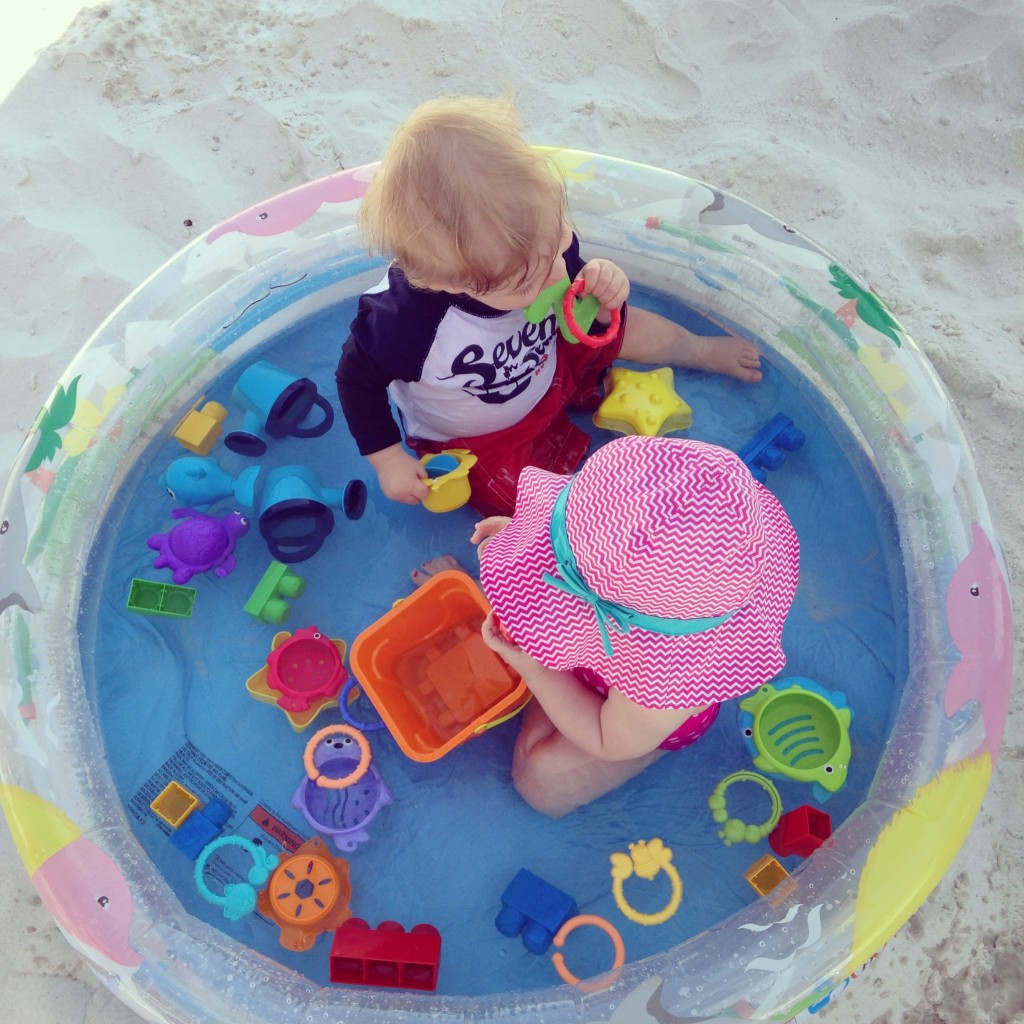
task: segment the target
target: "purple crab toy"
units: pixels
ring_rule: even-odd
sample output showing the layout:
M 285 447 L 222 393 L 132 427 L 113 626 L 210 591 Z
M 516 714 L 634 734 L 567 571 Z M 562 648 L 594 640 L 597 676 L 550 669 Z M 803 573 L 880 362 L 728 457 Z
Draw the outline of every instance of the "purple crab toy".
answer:
M 149 547 L 160 552 L 153 564 L 153 568 L 171 567 L 174 583 L 180 585 L 187 584 L 193 575 L 213 569 L 219 578 L 228 575 L 236 566 L 234 552 L 238 539 L 248 533 L 249 521 L 242 513 L 236 511 L 222 516 L 213 516 L 188 508 L 177 508 L 171 511 L 171 517 L 183 520 L 165 533 L 151 535 L 147 541 Z
M 331 839 L 341 853 L 350 852 L 369 838 L 367 827 L 381 808 L 391 803 L 391 793 L 376 767 L 370 764 L 365 774 L 350 786 L 343 788 L 324 788 L 307 775 L 299 784 L 292 797 L 292 806 L 299 810 L 312 828 Z M 334 735 L 325 735 L 316 744 L 312 754 L 313 763 L 320 774 L 329 778 L 340 778 L 351 775 L 360 763 L 360 756 L 352 740 Z M 321 733 L 340 731 L 346 727 L 329 727 Z M 310 742 L 318 740 L 315 735 Z

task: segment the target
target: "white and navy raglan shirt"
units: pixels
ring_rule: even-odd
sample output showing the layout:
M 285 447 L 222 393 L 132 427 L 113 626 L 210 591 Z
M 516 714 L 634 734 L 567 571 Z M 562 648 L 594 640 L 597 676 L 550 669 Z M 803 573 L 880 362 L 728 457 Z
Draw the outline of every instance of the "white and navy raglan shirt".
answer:
M 410 436 L 438 441 L 475 436 L 507 428 L 522 420 L 545 395 L 554 376 L 558 327 L 553 312 L 537 325 L 526 320 L 522 310 L 502 311 L 466 296 L 412 287 L 401 270 L 392 266 L 380 284 L 362 295 L 335 374 L 342 410 L 361 454 L 368 455 L 400 442 L 403 435 L 391 412 L 389 394 L 399 410 L 405 432 Z M 583 266 L 576 235 L 564 255 L 571 280 Z

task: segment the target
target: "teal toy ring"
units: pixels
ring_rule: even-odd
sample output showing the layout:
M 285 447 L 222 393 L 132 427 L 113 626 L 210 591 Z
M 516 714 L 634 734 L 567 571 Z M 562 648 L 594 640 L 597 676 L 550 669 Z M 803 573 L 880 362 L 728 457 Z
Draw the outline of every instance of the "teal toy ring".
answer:
M 255 910 L 257 901 L 257 887 L 267 884 L 271 874 L 278 866 L 278 858 L 253 842 L 240 836 L 226 836 L 215 839 L 205 846 L 196 861 L 194 876 L 199 894 L 207 901 L 222 908 L 225 918 L 237 921 Z M 250 854 L 253 864 L 247 875 L 247 883 L 225 883 L 222 896 L 209 889 L 204 876 L 206 864 L 210 857 L 224 846 L 239 846 Z
M 778 790 L 770 780 L 754 772 L 742 771 L 729 775 L 718 784 L 708 800 L 714 821 L 724 827 L 718 831 L 727 846 L 744 841 L 752 844 L 759 841 L 773 831 L 781 817 L 782 803 Z M 752 782 L 758 784 L 768 795 L 771 801 L 771 814 L 765 822 L 759 825 L 749 825 L 736 818 L 729 818 L 726 806 L 726 790 L 735 782 Z

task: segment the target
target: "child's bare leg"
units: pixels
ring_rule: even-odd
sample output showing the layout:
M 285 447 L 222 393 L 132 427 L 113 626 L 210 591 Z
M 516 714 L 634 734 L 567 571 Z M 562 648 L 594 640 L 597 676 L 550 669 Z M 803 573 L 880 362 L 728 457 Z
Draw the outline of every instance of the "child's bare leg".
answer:
M 513 783 L 525 801 L 536 810 L 553 818 L 559 818 L 617 788 L 656 761 L 667 752 L 659 748 L 642 757 L 623 761 L 603 761 L 586 754 L 558 732 L 534 700 L 527 708 L 527 713 L 535 705 L 548 726 L 546 733 L 540 718 L 525 718 L 517 741 L 512 764 Z
M 756 347 L 746 340 L 729 335 L 701 338 L 677 324 L 648 310 L 630 307 L 620 357 L 626 360 L 652 364 L 669 364 L 727 374 L 752 384 L 761 380 L 760 356 Z
M 410 573 L 410 577 L 416 586 L 421 586 L 435 575 L 442 571 L 453 570 L 465 571 L 459 562 L 452 555 L 443 555 L 431 559 L 424 562 Z
M 539 702 L 535 699 L 530 701 L 522 712 L 520 730 L 514 747 L 512 769 L 514 777 L 518 770 L 518 763 L 528 758 L 536 744 L 545 740 L 557 732 L 549 717 Z

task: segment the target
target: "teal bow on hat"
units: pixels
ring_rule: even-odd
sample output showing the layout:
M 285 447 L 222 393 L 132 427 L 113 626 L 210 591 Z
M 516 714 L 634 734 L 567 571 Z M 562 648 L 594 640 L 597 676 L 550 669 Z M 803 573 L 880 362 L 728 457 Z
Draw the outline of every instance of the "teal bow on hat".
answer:
M 565 514 L 571 482 L 560 493 L 552 510 L 550 525 L 550 537 L 558 576 L 545 572 L 542 577 L 544 582 L 591 605 L 594 611 L 605 654 L 609 658 L 614 656 L 609 631 L 609 624 L 620 634 L 626 634 L 633 627 L 651 632 L 675 636 L 690 635 L 712 629 L 728 620 L 733 612 L 716 617 L 683 619 L 649 615 L 600 596 L 591 589 L 581 574 L 566 531 Z

